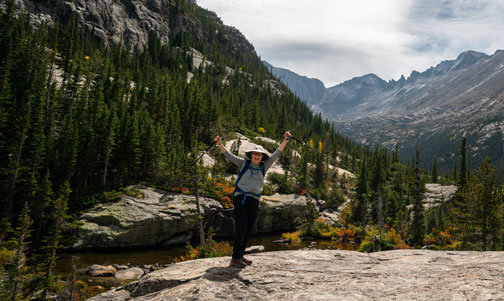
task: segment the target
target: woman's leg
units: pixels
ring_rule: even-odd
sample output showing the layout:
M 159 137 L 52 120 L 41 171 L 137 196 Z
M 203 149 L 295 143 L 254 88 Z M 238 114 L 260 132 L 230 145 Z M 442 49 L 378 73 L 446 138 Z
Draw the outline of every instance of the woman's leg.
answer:
M 239 195 L 233 198 L 234 210 L 235 232 L 235 236 L 232 259 L 241 259 L 243 255 L 242 251 L 243 247 L 246 243 L 245 236 L 248 222 L 247 217 L 247 206 L 246 206 L 248 199 L 243 206 L 242 203 L 243 196 Z
M 243 243 L 241 247 L 241 256 L 243 257 L 249 237 L 255 223 L 257 217 L 259 202 L 260 201 L 252 197 L 247 197 L 245 204 L 247 208 L 246 211 L 247 218 L 246 231 L 245 231 Z

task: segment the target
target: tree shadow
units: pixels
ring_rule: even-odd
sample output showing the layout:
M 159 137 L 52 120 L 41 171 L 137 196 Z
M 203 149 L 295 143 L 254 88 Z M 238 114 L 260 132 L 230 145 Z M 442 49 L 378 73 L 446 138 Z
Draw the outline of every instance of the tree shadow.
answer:
M 211 281 L 223 282 L 227 282 L 235 279 L 247 285 L 251 284 L 251 281 L 243 278 L 238 274 L 243 270 L 239 268 L 229 266 L 227 267 L 212 267 L 206 270 L 203 277 Z

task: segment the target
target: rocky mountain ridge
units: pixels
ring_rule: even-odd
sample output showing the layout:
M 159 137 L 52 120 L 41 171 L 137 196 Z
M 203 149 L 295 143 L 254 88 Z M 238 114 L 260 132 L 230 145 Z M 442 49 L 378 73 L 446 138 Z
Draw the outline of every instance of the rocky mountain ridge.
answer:
M 397 146 L 408 159 L 412 159 L 417 143 L 425 166 L 437 159 L 440 170 L 445 172 L 454 166 L 452 159 L 457 157 L 460 141 L 463 136 L 467 136 L 468 154 L 474 167 L 486 157 L 490 157 L 500 171 L 504 165 L 504 87 L 504 51 L 498 50 L 491 56 L 473 51 L 462 52 L 455 60 L 447 60 L 422 72 L 413 71 L 408 78 L 402 77 L 398 80 L 387 82 L 372 74 L 354 78 L 336 86 L 326 89 L 322 98 L 316 103 L 311 98 L 309 103 L 315 111 L 323 112 L 324 116 L 334 121 L 335 127 L 344 134 L 362 143 L 393 148 Z
M 309 105 L 317 104 L 324 94 L 326 90 L 324 84 L 320 80 L 313 78 L 309 78 L 295 73 L 287 69 L 276 67 L 263 60 L 263 63 L 267 68 L 273 74 L 289 87 L 289 89 L 301 98 L 305 102 Z

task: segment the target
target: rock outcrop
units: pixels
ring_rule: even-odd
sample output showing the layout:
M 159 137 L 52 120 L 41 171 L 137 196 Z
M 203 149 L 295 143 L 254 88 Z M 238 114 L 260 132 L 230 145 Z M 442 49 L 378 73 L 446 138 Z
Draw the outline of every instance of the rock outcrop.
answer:
M 81 216 L 80 220 L 83 224 L 79 231 L 79 240 L 70 248 L 75 249 L 100 249 L 132 247 L 163 246 L 178 244 L 182 244 L 189 240 L 198 223 L 195 201 L 195 197 L 190 195 L 168 194 L 163 199 L 164 191 L 143 187 L 135 187 L 142 192 L 143 198 L 124 196 L 119 202 L 100 204 Z M 306 205 L 306 197 L 293 195 L 275 195 L 261 199 L 256 226 L 256 232 L 264 232 L 289 231 L 295 228 L 294 221 L 297 217 L 304 217 Z M 233 209 L 224 209 L 218 201 L 200 196 L 201 213 L 207 226 L 212 226 L 218 236 L 232 236 L 234 229 Z
M 140 188 L 144 198 L 136 198 L 125 196 L 118 202 L 101 204 L 94 207 L 88 212 L 82 215 L 80 219 L 83 223 L 79 231 L 79 240 L 74 244 L 73 249 L 100 248 L 142 247 L 156 245 L 160 246 L 183 243 L 191 237 L 192 230 L 197 227 L 197 218 L 196 207 L 193 196 L 169 194 L 164 200 L 160 200 L 165 192 L 148 188 Z M 201 215 L 206 219 L 223 210 L 219 202 L 206 198 L 200 198 Z
M 243 269 L 228 267 L 229 257 L 202 259 L 174 264 L 168 268 L 147 274 L 139 280 L 94 297 L 90 300 L 289 300 L 500 300 L 504 298 L 504 285 L 502 284 L 504 252 L 468 252 L 413 250 L 398 250 L 367 254 L 353 251 L 329 250 L 299 250 L 262 253 L 249 255 L 254 264 Z
M 271 196 L 265 196 L 261 199 L 256 224 L 257 232 L 267 233 L 268 232 L 276 232 L 293 230 L 295 228 L 294 219 L 304 217 L 306 209 L 307 200 L 306 197 L 294 194 L 283 195 L 279 194 L 275 194 Z
M 37 22 L 45 20 L 51 23 L 57 21 L 65 23 L 75 14 L 80 25 L 89 32 L 93 31 L 96 36 L 103 40 L 118 43 L 122 42 L 131 46 L 137 45 L 142 46 L 147 43 L 149 30 L 157 31 L 163 42 L 167 43 L 170 32 L 178 26 L 185 26 L 195 21 L 188 18 L 181 20 L 182 16 L 177 18 L 173 16 L 171 2 L 166 0 L 138 1 L 127 0 L 123 1 L 88 1 L 76 0 L 58 1 L 52 0 L 44 1 L 18 0 L 16 3 L 19 9 L 24 9 L 32 13 L 32 18 Z
M 426 191 L 423 198 L 422 202 L 425 210 L 428 210 L 432 208 L 440 206 L 442 203 L 452 201 L 455 194 L 457 190 L 457 186 L 453 185 L 447 185 L 435 184 L 431 183 L 425 185 Z M 413 204 L 407 206 L 408 209 L 413 209 Z
M 424 201 L 423 199 L 424 208 L 427 209 L 438 206 L 443 202 L 450 201 L 452 200 L 457 190 L 457 186 L 453 185 L 428 184 L 426 185 L 426 190 L 427 190 L 424 194 Z

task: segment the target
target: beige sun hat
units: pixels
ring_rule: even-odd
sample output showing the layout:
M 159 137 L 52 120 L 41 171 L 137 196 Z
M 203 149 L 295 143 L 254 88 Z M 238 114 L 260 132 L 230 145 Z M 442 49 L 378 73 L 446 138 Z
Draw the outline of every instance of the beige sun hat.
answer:
M 246 155 L 248 159 L 251 159 L 252 157 L 252 153 L 255 152 L 262 153 L 263 155 L 262 161 L 264 161 L 268 159 L 270 155 L 268 153 L 261 145 L 254 145 L 251 149 L 245 152 Z

